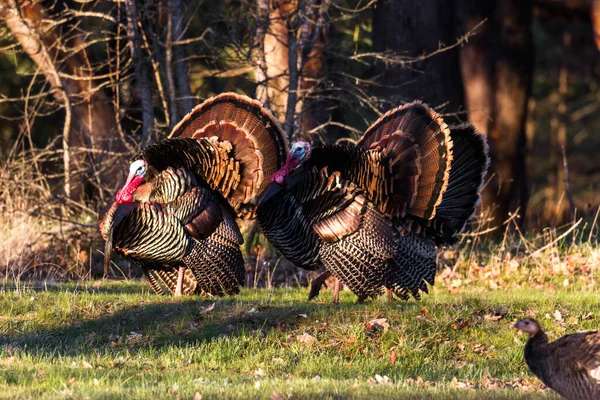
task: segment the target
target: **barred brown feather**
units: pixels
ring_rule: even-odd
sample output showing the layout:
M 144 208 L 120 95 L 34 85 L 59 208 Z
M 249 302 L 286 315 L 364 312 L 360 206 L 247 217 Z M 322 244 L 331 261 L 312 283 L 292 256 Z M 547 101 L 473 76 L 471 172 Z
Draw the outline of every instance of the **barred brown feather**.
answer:
M 141 184 L 132 190 L 132 203 L 119 205 L 115 203 L 102 215 L 99 221 L 101 232 L 107 241 L 108 255 L 113 247 L 121 254 L 142 265 L 154 290 L 158 292 L 173 291 L 177 283 L 178 268 L 184 264 L 187 268 L 184 277 L 184 294 L 202 292 L 213 295 L 236 293 L 246 277 L 240 246 L 242 239 L 235 221 L 235 213 L 242 218 L 250 218 L 257 198 L 267 185 L 270 178 L 284 163 L 287 152 L 287 142 L 278 121 L 257 101 L 229 92 L 208 100 L 191 111 L 174 129 L 169 138 L 146 148 L 133 157 L 133 161 L 144 160 L 147 168 Z
M 361 299 L 378 295 L 383 287 L 398 291 L 402 287 L 417 298 L 419 290 L 427 290 L 423 280 L 434 282 L 430 275 L 435 273 L 435 250 L 432 242 L 433 254 L 424 255 L 415 250 L 411 259 L 420 263 L 414 265 L 398 262 L 414 238 L 402 237 L 389 218 L 365 197 L 363 190 L 347 180 L 342 179 L 338 172 L 330 173 L 326 167 L 320 170 L 304 165 L 291 174 L 284 188 L 274 183 L 265 192 L 260 200 L 257 213 L 259 223 L 266 237 L 291 261 L 306 269 L 325 268 L 339 278 Z M 433 272 L 429 262 L 433 258 Z M 424 264 L 427 268 L 421 270 Z
M 256 100 L 233 93 L 224 93 L 207 100 L 187 114 L 173 130 L 168 138 L 205 138 L 218 137 L 219 141 L 232 143 L 230 161 L 239 164 L 239 182 L 233 187 L 233 191 L 223 195 L 239 213 L 241 217 L 250 217 L 251 206 L 255 204 L 256 199 L 269 183 L 270 178 L 284 163 L 287 153 L 287 141 L 278 120 Z M 232 167 L 237 168 L 232 164 L 226 164 L 228 168 Z
M 524 353 L 526 363 L 534 374 L 539 377 L 542 382 L 565 398 L 571 400 L 600 399 L 600 332 L 596 331 L 577 333 L 564 336 L 553 342 L 549 343 L 547 335 L 535 320 L 528 318 L 517 323 L 515 327 L 522 329 L 522 324 L 527 323 L 527 328 L 533 329 L 532 334 L 526 344 Z
M 379 149 L 388 160 L 391 170 L 396 165 L 406 164 L 408 160 L 406 152 L 408 146 L 413 145 L 415 152 L 410 154 L 410 159 L 417 158 L 413 161 L 417 164 L 416 186 L 407 213 L 425 220 L 433 218 L 448 183 L 452 160 L 452 141 L 449 128 L 440 115 L 432 109 L 418 101 L 416 101 L 389 111 L 369 127 L 355 146 L 364 149 Z M 394 174 L 395 179 L 407 178 L 402 174 Z
M 289 259 L 303 268 L 314 269 L 322 266 L 342 281 L 361 299 L 375 295 L 385 286 L 401 298 L 416 297 L 428 290 L 427 284 L 433 285 L 436 271 L 436 243 L 450 243 L 474 213 L 489 159 L 485 138 L 469 126 L 456 127 L 451 131 L 438 114 L 419 101 L 389 111 L 371 126 L 356 145 L 335 145 L 312 149 L 307 160 L 291 172 L 281 170 L 287 176 L 283 185 L 272 183 L 260 197 L 257 212 L 260 225 L 267 238 Z

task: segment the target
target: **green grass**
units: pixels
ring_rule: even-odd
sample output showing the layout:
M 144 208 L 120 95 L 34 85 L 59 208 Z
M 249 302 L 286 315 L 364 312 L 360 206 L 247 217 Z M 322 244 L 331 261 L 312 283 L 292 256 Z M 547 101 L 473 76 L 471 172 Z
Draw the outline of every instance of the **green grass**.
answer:
M 600 294 L 575 288 L 553 290 L 521 288 L 483 292 L 476 287 L 452 295 L 442 282 L 420 301 L 389 303 L 382 298 L 360 306 L 350 292 L 343 292 L 341 305 L 328 304 L 330 291 L 324 291 L 319 302 L 306 302 L 306 289 L 248 290 L 233 298 L 215 299 L 161 297 L 149 293 L 146 282 L 89 282 L 76 284 L 56 284 L 50 287 L 14 289 L 14 284 L 7 284 L 0 292 L 0 398 L 201 398 L 390 398 L 556 398 L 528 372 L 521 355 L 526 336 L 517 334 L 509 325 L 517 318 L 533 314 L 543 323 L 552 338 L 574 331 L 597 328 L 600 320 Z M 370 329 L 367 322 L 384 317 L 386 322 Z M 388 383 L 377 383 L 377 374 Z M 205 310 L 214 302 L 214 310 Z

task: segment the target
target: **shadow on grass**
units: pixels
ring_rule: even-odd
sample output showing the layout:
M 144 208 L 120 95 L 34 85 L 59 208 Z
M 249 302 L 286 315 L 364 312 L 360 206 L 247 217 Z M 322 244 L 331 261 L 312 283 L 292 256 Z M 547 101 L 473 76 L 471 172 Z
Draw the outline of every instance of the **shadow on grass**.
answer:
M 42 320 L 38 320 L 34 329 L 21 329 L 17 324 L 0 335 L 0 351 L 16 351 L 20 350 L 39 355 L 86 355 L 99 352 L 117 352 L 122 349 L 134 353 L 152 347 L 195 345 L 224 336 L 230 337 L 263 335 L 275 328 L 285 332 L 297 329 L 305 320 L 298 314 L 310 314 L 323 305 L 305 302 L 299 302 L 289 306 L 257 305 L 258 301 L 240 300 L 235 298 L 215 299 L 186 299 L 180 302 L 152 303 L 142 298 L 140 304 L 129 304 L 115 313 L 110 311 L 115 302 L 124 301 L 116 298 L 96 304 L 95 316 L 100 312 L 101 317 L 89 318 L 84 309 L 73 309 L 69 314 L 71 322 L 62 326 L 50 328 L 44 326 Z M 113 289 L 106 290 L 99 288 L 99 293 L 111 293 Z M 207 311 L 214 302 L 214 309 Z

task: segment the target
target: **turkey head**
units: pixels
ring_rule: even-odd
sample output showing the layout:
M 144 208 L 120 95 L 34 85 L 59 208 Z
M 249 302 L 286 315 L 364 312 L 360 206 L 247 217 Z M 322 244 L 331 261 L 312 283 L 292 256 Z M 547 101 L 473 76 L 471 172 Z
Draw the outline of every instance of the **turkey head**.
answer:
M 288 155 L 285 163 L 280 170 L 277 171 L 271 178 L 270 182 L 275 182 L 280 185 L 284 184 L 287 176 L 293 171 L 304 161 L 309 160 L 312 148 L 309 142 L 300 141 L 293 144 L 289 154 Z

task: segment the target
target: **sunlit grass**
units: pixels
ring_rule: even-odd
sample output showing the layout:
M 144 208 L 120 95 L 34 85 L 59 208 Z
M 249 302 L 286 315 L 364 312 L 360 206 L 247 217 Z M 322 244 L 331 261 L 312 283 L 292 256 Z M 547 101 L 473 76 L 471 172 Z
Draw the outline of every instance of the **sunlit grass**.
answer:
M 201 398 L 389 398 L 477 398 L 495 396 L 502 398 L 553 398 L 528 371 L 522 359 L 524 336 L 517 334 L 509 325 L 517 318 L 530 314 L 539 318 L 553 339 L 567 332 L 598 328 L 600 319 L 597 309 L 600 294 L 568 287 L 551 291 L 526 287 L 482 292 L 476 287 L 454 293 L 442 282 L 420 301 L 387 303 L 383 298 L 360 306 L 350 292 L 343 292 L 341 305 L 329 304 L 329 291 L 324 291 L 319 302 L 306 302 L 307 289 L 245 290 L 234 298 L 214 299 L 160 297 L 150 293 L 145 282 L 88 282 L 24 287 L 5 286 L 0 292 L 0 396 L 15 398 Z M 369 320 L 386 319 L 370 328 Z

